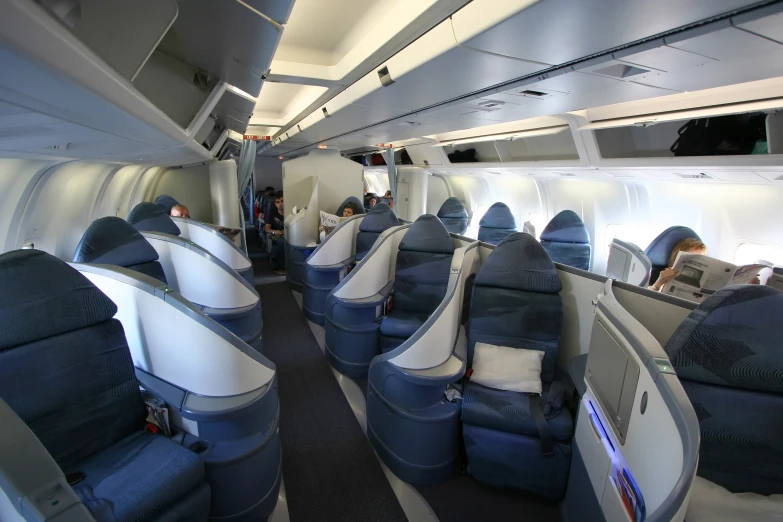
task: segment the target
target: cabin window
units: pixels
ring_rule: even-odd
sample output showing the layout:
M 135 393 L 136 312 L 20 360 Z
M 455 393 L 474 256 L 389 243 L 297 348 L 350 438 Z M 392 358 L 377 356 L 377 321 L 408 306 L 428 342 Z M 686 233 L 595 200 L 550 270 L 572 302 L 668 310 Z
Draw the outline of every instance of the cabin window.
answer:
M 755 263 L 759 261 L 774 263 L 776 265 L 783 265 L 783 248 L 779 245 L 773 243 L 750 241 L 742 241 L 736 249 L 734 260 L 734 264 L 741 265 Z
M 473 210 L 471 215 L 469 224 L 467 229 L 465 233 L 466 237 L 474 238 L 478 238 L 478 233 L 480 225 L 481 220 L 488 209 L 488 208 L 482 205 L 479 205 Z
M 528 221 L 534 226 L 535 230 L 535 235 L 536 239 L 539 239 L 542 232 L 548 223 L 543 213 L 537 212 L 529 212 L 526 221 Z

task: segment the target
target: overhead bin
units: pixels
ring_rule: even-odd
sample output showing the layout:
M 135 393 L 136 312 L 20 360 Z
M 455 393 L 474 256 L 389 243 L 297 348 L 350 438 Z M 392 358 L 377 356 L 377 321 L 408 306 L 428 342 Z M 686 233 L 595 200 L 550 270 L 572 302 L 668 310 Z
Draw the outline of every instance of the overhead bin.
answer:
M 268 17 L 273 21 L 279 24 L 285 24 L 289 18 L 294 4 L 294 0 L 245 0 L 244 3 Z
M 159 46 L 160 50 L 185 62 L 205 70 L 250 95 L 257 96 L 282 33 L 282 27 L 255 9 L 251 9 L 242 2 L 215 2 L 211 0 L 189 0 L 178 3 L 179 13 L 176 21 Z M 281 7 L 290 5 L 291 1 L 284 1 Z
M 216 106 L 214 111 L 217 117 L 215 124 L 221 129 L 229 129 L 243 134 L 246 131 L 257 100 L 246 93 L 229 84 Z

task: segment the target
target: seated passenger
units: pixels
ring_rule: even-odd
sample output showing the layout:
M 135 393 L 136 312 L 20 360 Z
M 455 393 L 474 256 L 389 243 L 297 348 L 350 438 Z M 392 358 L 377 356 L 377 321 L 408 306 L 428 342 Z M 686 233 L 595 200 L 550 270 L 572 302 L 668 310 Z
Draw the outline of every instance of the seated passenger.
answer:
M 387 190 L 385 194 L 383 200 L 384 198 L 384 201 L 389 207 L 393 209 L 394 207 L 394 200 L 392 194 L 390 190 Z
M 173 206 L 170 212 L 171 217 L 175 217 L 190 218 L 189 211 L 187 207 L 181 204 L 176 204 L 178 205 Z
M 344 205 L 342 215 L 341 217 L 346 218 L 352 217 L 357 214 L 358 209 L 355 203 L 349 201 Z M 322 243 L 328 234 L 333 230 L 333 227 L 325 227 L 322 223 L 319 227 L 319 238 Z
M 283 191 L 279 191 L 275 196 L 274 204 L 267 212 L 265 218 L 265 233 L 272 237 L 272 246 L 270 250 L 270 258 L 275 272 L 280 275 L 285 274 L 285 253 L 286 245 L 284 237 L 285 224 Z
M 378 201 L 377 196 L 376 197 L 373 193 L 369 198 L 368 203 L 368 208 L 371 209 L 376 205 Z
M 666 284 L 673 280 L 678 275 L 678 271 L 672 268 L 679 252 L 683 252 L 703 255 L 707 255 L 707 248 L 705 244 L 699 240 L 694 238 L 686 238 L 679 241 L 674 247 L 670 255 L 668 263 L 668 267 L 661 271 L 656 281 L 648 287 L 651 290 L 662 291 Z

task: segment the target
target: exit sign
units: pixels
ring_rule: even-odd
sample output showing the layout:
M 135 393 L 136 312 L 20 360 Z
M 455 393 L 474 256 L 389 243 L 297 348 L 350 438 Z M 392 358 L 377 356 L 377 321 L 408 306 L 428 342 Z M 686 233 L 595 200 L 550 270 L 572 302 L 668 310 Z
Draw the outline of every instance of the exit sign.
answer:
M 246 140 L 259 141 L 271 141 L 271 136 L 265 135 L 267 136 L 253 135 L 245 135 L 242 137 Z

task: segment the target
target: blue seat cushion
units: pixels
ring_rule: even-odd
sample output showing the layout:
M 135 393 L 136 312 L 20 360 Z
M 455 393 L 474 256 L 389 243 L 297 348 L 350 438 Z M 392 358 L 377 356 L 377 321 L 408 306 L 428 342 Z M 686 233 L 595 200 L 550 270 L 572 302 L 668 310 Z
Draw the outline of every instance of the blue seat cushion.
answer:
M 516 229 L 512 229 L 484 227 L 479 227 L 478 240 L 490 244 L 497 245 L 507 237 L 516 232 Z
M 423 313 L 409 312 L 401 310 L 392 310 L 387 317 L 382 320 L 380 327 L 380 331 L 382 335 L 387 336 L 398 337 L 406 339 L 413 335 L 428 319 L 429 314 Z
M 130 211 L 126 219 L 132 225 L 139 231 L 159 232 L 179 236 L 181 232 L 180 230 L 162 206 L 151 202 L 145 202 L 137 205 Z
M 529 395 L 517 392 L 493 389 L 471 382 L 466 382 L 463 393 L 463 404 L 462 419 L 463 423 L 499 431 L 538 438 L 539 434 L 535 420 L 530 411 Z M 552 412 L 546 418 L 553 440 L 564 442 L 571 440 L 573 433 L 573 421 L 569 411 L 565 408 Z M 549 386 L 545 384 L 541 399 L 542 407 L 547 402 Z
M 356 238 L 356 253 L 355 258 L 357 262 L 364 258 L 369 252 L 380 235 L 380 232 L 370 232 L 358 231 Z
M 763 495 L 783 494 L 783 440 L 780 435 L 783 431 L 783 417 L 779 413 L 783 408 L 783 396 L 682 380 L 682 385 L 692 403 L 699 421 L 701 436 L 700 453 L 698 474 L 703 477 L 724 487 L 733 492 L 752 492 Z
M 578 243 L 567 243 L 543 240 L 542 238 L 541 244 L 547 252 L 553 262 L 559 263 L 583 270 L 589 271 L 590 267 L 591 248 L 590 244 Z
M 149 276 L 167 285 L 167 279 L 162 266 L 158 261 L 150 261 L 152 262 L 142 263 L 127 266 L 126 268 Z
M 152 520 L 167 512 L 181 500 L 185 499 L 191 491 L 196 490 L 202 486 L 205 475 L 203 463 L 196 454 L 164 437 L 140 430 L 67 470 L 66 473 L 81 472 L 85 475 L 84 482 L 92 488 L 96 497 L 105 499 L 111 502 L 117 522 Z

